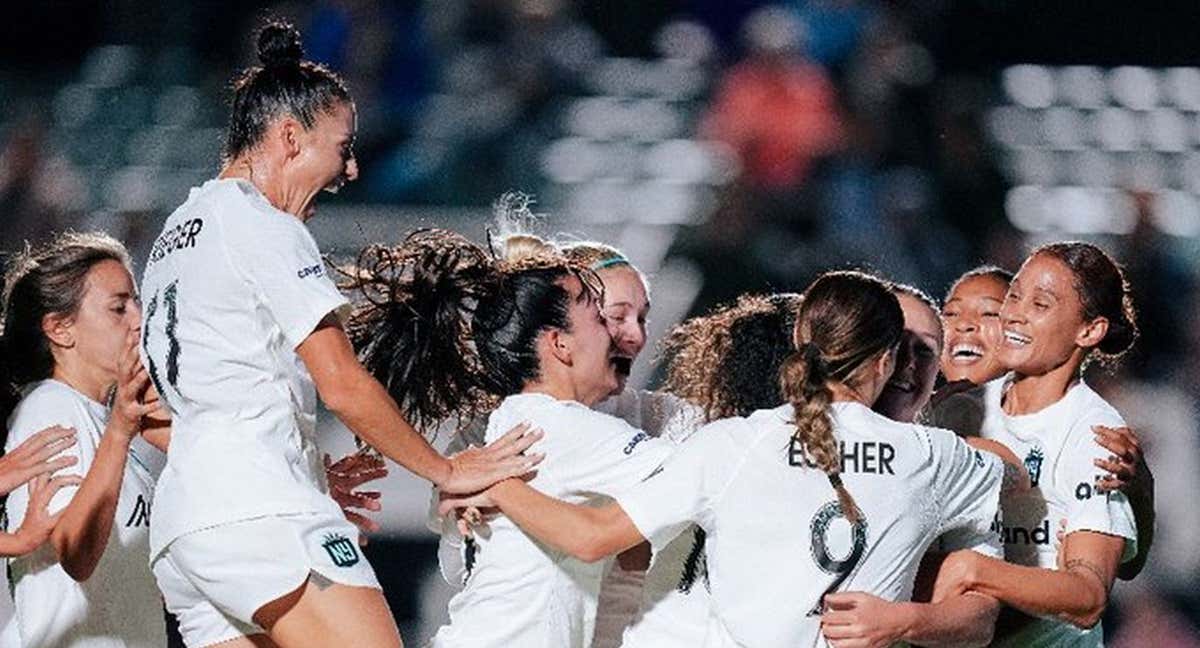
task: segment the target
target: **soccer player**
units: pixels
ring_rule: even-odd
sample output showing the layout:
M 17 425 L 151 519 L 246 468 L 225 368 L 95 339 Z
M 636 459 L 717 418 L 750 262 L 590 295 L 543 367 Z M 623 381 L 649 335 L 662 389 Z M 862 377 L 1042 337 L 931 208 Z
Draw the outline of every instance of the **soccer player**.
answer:
M 777 294 L 769 296 L 744 295 L 734 304 L 688 320 L 675 327 L 664 341 L 664 356 L 668 363 L 664 390 L 692 401 L 703 413 L 705 422 L 736 416 L 748 416 L 756 410 L 778 406 L 783 399 L 778 384 L 779 369 L 793 350 L 792 334 L 801 296 L 794 294 Z M 620 644 L 628 648 L 696 647 L 703 644 L 711 605 L 704 530 L 692 524 L 658 551 L 646 576 L 637 611 Z
M 168 460 L 157 487 L 149 550 L 155 576 L 188 646 L 276 644 L 285 648 L 337 645 L 395 647 L 402 642 L 375 576 L 356 548 L 359 534 L 326 491 L 315 435 L 317 397 L 367 444 L 448 492 L 478 489 L 500 478 L 525 473 L 535 461 L 518 454 L 537 438 L 518 430 L 489 449 L 471 449 L 448 459 L 438 454 L 404 418 L 385 390 L 359 364 L 340 321 L 348 303 L 327 275 L 325 265 L 304 221 L 314 215 L 316 198 L 323 190 L 334 191 L 358 175 L 354 156 L 355 106 L 341 79 L 324 67 L 302 60 L 299 33 L 289 25 L 271 21 L 257 34 L 260 64 L 236 78 L 221 175 L 196 189 L 167 220 L 149 255 L 143 283 L 145 309 L 142 342 L 146 366 L 157 390 L 170 409 L 173 429 Z
M 883 282 L 859 273 L 835 272 L 822 275 L 805 293 L 795 329 L 799 350 L 784 363 L 781 385 L 788 404 L 744 418 L 719 421 L 703 428 L 651 478 L 604 507 L 579 507 L 550 498 L 511 479 L 470 498 L 445 500 L 444 509 L 465 505 L 496 506 L 534 537 L 574 556 L 591 561 L 649 539 L 658 547 L 673 539 L 689 521 L 705 529 L 714 607 L 705 645 L 819 645 L 822 601 L 826 593 L 846 589 L 869 591 L 891 600 L 908 597 L 921 555 L 934 536 L 953 529 L 976 541 L 972 545 L 991 553 L 989 527 L 997 509 L 1001 472 L 997 458 L 975 451 L 948 432 L 891 421 L 869 410 L 890 377 L 903 326 L 901 307 Z
M 1096 461 L 1105 460 L 1108 454 L 1094 439 L 1093 426 L 1125 427 L 1120 415 L 1081 379 L 1084 364 L 1097 359 L 1116 359 L 1132 345 L 1137 335 L 1134 310 L 1127 283 L 1118 265 L 1097 246 L 1073 241 L 1043 246 L 1034 251 L 1013 279 L 1000 315 L 1004 338 L 999 350 L 1000 361 L 1012 370 L 1007 386 L 985 405 L 1001 412 L 999 425 L 983 427 L 983 437 L 999 441 L 1025 459 L 1033 489 L 1004 494 L 1003 536 L 1006 561 L 964 553 L 951 555 L 941 569 L 951 575 L 949 591 L 974 591 L 989 595 L 1037 618 L 1000 642 L 1009 646 L 1102 646 L 1103 630 L 1099 623 L 1120 564 L 1136 554 L 1137 531 L 1132 509 L 1124 493 L 1099 489 Z M 1060 548 L 1053 539 L 1061 520 L 1066 520 L 1065 538 Z
M 49 510 L 57 519 L 47 539 L 31 553 L 10 560 L 9 571 L 15 606 L 15 630 L 22 646 L 91 647 L 159 647 L 167 642 L 160 597 L 146 560 L 154 480 L 164 461 L 163 454 L 139 435 L 142 417 L 155 411 L 157 404 L 140 402 L 150 381 L 138 358 L 137 344 L 140 310 L 127 252 L 119 242 L 100 234 L 65 234 L 14 259 L 5 279 L 3 352 L 9 369 L 4 385 L 23 385 L 22 397 L 9 419 L 7 447 L 9 454 L 50 424 L 76 429 L 76 444 L 59 448 L 85 477 L 55 477 L 12 492 L 6 505 L 10 524 L 49 526 L 43 510 L 50 495 Z
M 589 502 L 641 481 L 670 453 L 671 444 L 590 408 L 618 389 L 620 369 L 629 358 L 617 348 L 600 313 L 603 287 L 589 267 L 569 260 L 552 246 L 513 258 L 496 258 L 461 236 L 441 229 L 415 232 L 396 248 L 374 246 L 361 254 L 355 281 L 364 298 L 350 328 L 366 365 L 391 391 L 413 420 L 433 424 L 456 414 L 470 421 L 492 406 L 484 439 L 491 440 L 513 425 L 527 420 L 546 433 L 532 448 L 547 458 L 529 482 L 531 486 L 578 503 Z M 496 519 L 474 537 L 464 556 L 465 586 L 450 602 L 450 624 L 439 629 L 432 646 L 507 645 L 585 648 L 592 639 L 596 600 L 602 575 L 601 565 L 584 563 L 538 544 L 505 518 Z

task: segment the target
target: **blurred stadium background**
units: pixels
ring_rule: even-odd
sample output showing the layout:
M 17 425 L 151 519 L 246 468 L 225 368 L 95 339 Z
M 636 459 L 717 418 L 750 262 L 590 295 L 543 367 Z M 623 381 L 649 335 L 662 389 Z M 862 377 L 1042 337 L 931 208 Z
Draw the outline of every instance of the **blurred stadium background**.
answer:
M 358 102 L 360 180 L 326 201 L 312 227 L 322 247 L 338 258 L 371 241 L 393 241 L 416 225 L 442 225 L 482 238 L 493 198 L 512 188 L 537 195 L 548 232 L 615 242 L 653 277 L 652 340 L 680 319 L 749 290 L 797 289 L 826 267 L 868 266 L 940 296 L 958 273 L 984 260 L 1014 269 L 1028 247 L 1049 239 L 1084 238 L 1102 243 L 1128 267 L 1137 295 L 1144 335 L 1137 351 L 1117 372 L 1092 376 L 1143 438 L 1158 484 L 1158 534 L 1149 565 L 1138 581 L 1119 584 L 1107 622 L 1112 646 L 1199 646 L 1200 510 L 1191 499 L 1200 488 L 1200 359 L 1200 320 L 1195 293 L 1200 243 L 1200 67 L 1198 4 L 1000 0 L 593 0 L 330 0 L 314 2 L 131 0 L 85 3 L 49 0 L 6 4 L 0 34 L 0 245 L 5 252 L 64 228 L 107 230 L 128 242 L 140 260 L 166 214 L 218 168 L 228 79 L 253 59 L 249 36 L 264 13 L 290 18 L 304 31 L 307 54 L 344 74 Z M 385 530 L 368 547 L 409 645 L 420 645 L 444 617 L 447 592 L 435 570 L 435 538 L 423 528 L 428 491 L 416 480 L 397 473 L 385 483 Z M 335 455 L 353 445 L 328 419 L 323 437 Z M 653 359 L 642 359 L 633 378 L 653 384 Z

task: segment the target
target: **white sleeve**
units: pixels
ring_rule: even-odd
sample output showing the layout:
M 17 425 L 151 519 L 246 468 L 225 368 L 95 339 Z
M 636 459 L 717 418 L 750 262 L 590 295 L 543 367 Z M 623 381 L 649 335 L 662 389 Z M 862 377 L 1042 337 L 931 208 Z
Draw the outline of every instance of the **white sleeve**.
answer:
M 297 347 L 313 332 L 322 319 L 332 312 L 343 315 L 348 307 L 348 301 L 329 277 L 324 261 L 312 237 L 302 223 L 287 221 L 285 216 L 255 213 L 226 217 L 228 251 L 232 262 L 255 287 L 271 315 L 292 347 Z
M 1066 515 L 1067 525 L 1065 534 L 1081 531 L 1091 531 L 1124 538 L 1125 542 L 1122 562 L 1132 559 L 1137 554 L 1137 529 L 1132 507 L 1124 493 L 1117 491 L 1104 492 L 1096 490 L 1096 480 L 1102 471 L 1094 465 L 1093 460 L 1108 457 L 1110 453 L 1096 442 L 1091 429 L 1091 425 L 1105 425 L 1111 427 L 1124 426 L 1124 422 L 1114 416 L 1112 420 L 1090 420 L 1071 430 L 1071 438 L 1064 448 L 1056 477 L 1058 487 L 1069 491 L 1060 495 L 1070 503 Z
M 937 534 L 944 536 L 942 546 L 947 550 L 970 548 L 990 556 L 999 556 L 1001 551 L 1000 538 L 994 523 L 998 514 L 1003 472 L 1003 462 L 994 455 L 974 449 L 951 432 L 938 429 L 926 429 L 938 464 L 933 487 L 938 507 L 938 523 Z
M 699 407 L 670 393 L 654 391 L 643 391 L 638 393 L 641 411 L 641 419 L 644 430 L 653 436 L 667 439 L 676 443 L 682 442 L 703 424 L 703 412 Z
M 642 483 L 618 495 L 616 500 L 644 538 L 649 539 L 656 553 L 691 523 L 696 523 L 710 532 L 713 528 L 713 512 L 735 472 L 738 458 L 746 454 L 745 445 L 734 442 L 738 431 L 727 429 L 744 422 L 735 419 L 718 422 L 700 429 L 671 456 L 664 464 Z M 749 431 L 741 430 L 744 441 Z
M 655 439 L 645 432 L 629 425 L 620 419 L 588 410 L 582 410 L 577 421 L 559 421 L 560 425 L 575 424 L 579 430 L 555 430 L 558 439 L 567 433 L 575 437 L 566 456 L 554 457 L 553 480 L 564 487 L 564 493 L 589 497 L 598 495 L 610 497 L 642 481 L 664 462 L 674 450 L 674 445 L 662 439 Z M 551 445 L 547 445 L 547 452 L 554 452 Z
M 91 432 L 92 422 L 82 405 L 69 398 L 57 398 L 53 395 L 35 394 L 36 402 L 26 403 L 13 419 L 6 446 L 6 453 L 12 450 L 41 430 L 57 425 L 76 429 L 76 443 L 55 456 L 74 456 L 78 462 L 59 471 L 55 475 L 74 475 L 85 476 L 95 459 L 97 448 Z M 6 507 L 9 518 L 9 531 L 15 531 L 23 521 L 29 502 L 29 490 L 27 485 L 21 485 L 9 494 Z M 66 508 L 78 490 L 78 486 L 66 486 L 57 491 L 48 507 L 50 513 L 58 513 Z

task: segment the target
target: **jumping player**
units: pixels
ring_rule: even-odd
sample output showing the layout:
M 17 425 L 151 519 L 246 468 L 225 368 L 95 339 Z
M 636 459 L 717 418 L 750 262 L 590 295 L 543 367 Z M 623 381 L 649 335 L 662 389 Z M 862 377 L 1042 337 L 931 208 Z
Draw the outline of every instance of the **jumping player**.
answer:
M 302 60 L 299 35 L 291 26 L 272 21 L 257 35 L 260 64 L 236 78 L 221 174 L 195 190 L 167 220 L 149 255 L 143 285 L 145 308 L 142 342 L 147 370 L 172 415 L 173 431 L 168 461 L 157 488 L 150 542 L 152 566 L 169 609 L 179 618 L 182 635 L 188 646 L 277 644 L 286 648 L 337 645 L 398 647 L 401 638 L 371 568 L 357 551 L 358 530 L 348 522 L 326 490 L 315 434 L 317 397 L 367 444 L 448 492 L 476 489 L 500 478 L 525 473 L 533 462 L 519 455 L 536 437 L 520 438 L 521 430 L 489 449 L 470 449 L 451 459 L 442 457 L 407 423 L 384 389 L 359 365 L 340 322 L 348 304 L 327 275 L 325 265 L 304 222 L 314 215 L 316 196 L 355 179 L 355 107 L 341 79 L 324 67 Z

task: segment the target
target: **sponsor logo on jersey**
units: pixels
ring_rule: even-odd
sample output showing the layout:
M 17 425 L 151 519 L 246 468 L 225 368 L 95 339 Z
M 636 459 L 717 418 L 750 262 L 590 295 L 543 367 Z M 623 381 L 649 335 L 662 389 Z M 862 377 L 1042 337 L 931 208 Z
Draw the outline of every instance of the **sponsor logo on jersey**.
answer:
M 196 237 L 201 233 L 204 224 L 202 219 L 198 218 L 189 219 L 178 225 L 164 230 L 154 242 L 149 259 L 149 263 L 155 263 L 173 252 L 194 247 L 196 242 Z
M 1107 498 L 1111 499 L 1111 491 L 1107 491 L 1092 483 L 1084 482 L 1080 482 L 1076 487 L 1074 492 L 1076 499 L 1082 501 L 1090 499 L 1094 496 L 1104 495 Z M 1094 479 L 1099 480 L 1101 476 L 1097 475 Z
M 649 438 L 649 435 L 643 431 L 644 432 L 639 432 L 633 436 L 625 447 L 623 451 L 625 455 L 631 455 L 638 444 Z
M 149 527 L 151 507 L 142 494 L 138 494 L 137 498 L 132 511 L 124 527 L 137 527 L 142 526 Z
M 1044 455 L 1042 449 L 1037 446 L 1033 446 L 1029 451 L 1023 462 L 1029 474 L 1032 488 L 1039 486 L 1041 466 L 1044 460 Z
M 1049 545 L 1051 541 L 1049 519 L 1043 519 L 1040 525 L 1031 528 L 1020 526 L 1001 526 L 1001 538 L 1004 544 L 1009 545 L 1023 544 L 1028 545 Z
M 353 542 L 344 535 L 336 533 L 326 534 L 322 547 L 326 550 L 334 564 L 339 567 L 349 567 L 359 563 L 359 554 L 357 548 Z
M 297 271 L 297 275 L 300 280 L 311 276 L 318 277 L 323 275 L 325 271 L 323 264 L 319 263 L 314 265 L 303 268 Z

